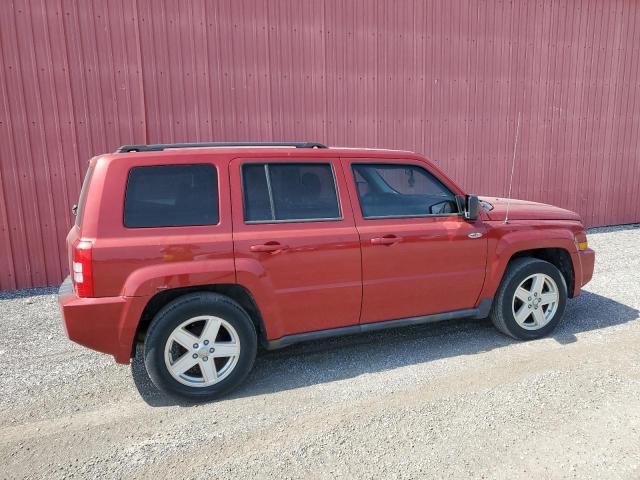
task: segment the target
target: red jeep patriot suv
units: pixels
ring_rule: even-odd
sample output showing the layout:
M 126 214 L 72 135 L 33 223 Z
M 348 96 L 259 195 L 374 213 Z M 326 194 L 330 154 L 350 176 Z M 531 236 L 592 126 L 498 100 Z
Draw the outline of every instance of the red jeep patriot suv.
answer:
M 71 276 L 61 285 L 59 299 L 69 339 L 113 356 L 118 363 L 129 363 L 138 342 L 143 344 L 145 366 L 154 384 L 165 393 L 196 399 L 213 398 L 236 387 L 252 369 L 259 341 L 268 350 L 304 341 L 447 319 L 490 316 L 498 331 L 518 339 L 535 339 L 550 333 L 561 319 L 568 297 L 575 297 L 592 276 L 594 261 L 580 218 L 573 212 L 538 203 L 467 195 L 448 177 L 420 155 L 403 151 L 333 148 L 314 143 L 264 144 L 213 143 L 209 144 L 131 145 L 91 159 L 77 208 L 77 220 L 67 237 Z

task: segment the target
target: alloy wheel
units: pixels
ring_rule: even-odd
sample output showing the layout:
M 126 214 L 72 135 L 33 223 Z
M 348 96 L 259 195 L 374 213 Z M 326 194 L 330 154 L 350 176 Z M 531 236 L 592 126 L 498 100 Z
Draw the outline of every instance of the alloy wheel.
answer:
M 219 317 L 206 315 L 194 317 L 185 321 L 173 330 L 166 342 L 164 356 L 167 369 L 173 378 L 185 385 L 192 387 L 206 387 L 217 383 L 229 376 L 237 364 L 240 356 L 241 348 L 238 334 L 230 323 Z
M 529 276 L 520 283 L 514 294 L 512 301 L 512 310 L 514 318 L 519 326 L 528 330 L 537 330 L 542 328 L 548 324 L 554 317 L 557 311 L 559 302 L 559 290 L 557 284 L 549 275 L 538 273 Z

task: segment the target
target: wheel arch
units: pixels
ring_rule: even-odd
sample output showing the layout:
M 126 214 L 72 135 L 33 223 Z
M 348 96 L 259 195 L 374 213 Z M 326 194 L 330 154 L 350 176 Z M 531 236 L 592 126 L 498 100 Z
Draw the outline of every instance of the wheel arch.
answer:
M 548 247 L 543 248 L 523 250 L 516 252 L 509 258 L 508 265 L 518 258 L 535 258 L 549 262 L 558 268 L 566 282 L 568 296 L 570 298 L 574 297 L 575 275 L 573 264 L 570 253 L 564 248 L 560 247 Z
M 509 264 L 516 259 L 526 257 L 542 259 L 556 266 L 562 274 L 566 282 L 569 297 L 573 299 L 579 292 L 580 283 L 575 279 L 581 279 L 581 266 L 577 257 L 577 248 L 572 232 L 566 229 L 538 230 L 523 229 L 515 232 L 509 232 L 497 239 L 495 243 L 488 248 L 494 253 L 490 253 L 487 268 L 487 275 L 481 298 L 493 297 L 499 288 Z
M 168 289 L 157 293 L 149 299 L 144 308 L 140 317 L 136 330 L 132 347 L 132 357 L 135 356 L 136 344 L 144 342 L 148 329 L 156 314 L 166 305 L 170 302 L 184 295 L 197 292 L 207 292 L 218 293 L 226 296 L 237 302 L 248 314 L 255 328 L 260 342 L 264 343 L 266 339 L 266 331 L 261 313 L 250 291 L 244 286 L 237 284 L 210 284 L 208 285 L 201 285 Z

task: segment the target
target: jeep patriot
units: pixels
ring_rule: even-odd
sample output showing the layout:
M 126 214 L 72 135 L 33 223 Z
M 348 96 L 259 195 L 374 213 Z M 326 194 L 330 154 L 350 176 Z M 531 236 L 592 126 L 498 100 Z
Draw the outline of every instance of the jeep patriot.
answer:
M 204 144 L 132 145 L 91 159 L 75 212 L 77 220 L 67 236 L 70 275 L 60 287 L 59 300 L 67 337 L 80 344 L 114 356 L 117 363 L 128 364 L 141 343 L 147 372 L 156 386 L 166 394 L 198 400 L 214 398 L 237 387 L 251 370 L 259 344 L 270 350 L 305 341 L 448 319 L 490 317 L 498 331 L 522 341 L 548 335 L 560 322 L 568 298 L 576 297 L 592 275 L 595 261 L 578 214 L 541 203 L 469 195 L 424 157 L 405 151 L 333 148 L 313 143 L 208 143 Z

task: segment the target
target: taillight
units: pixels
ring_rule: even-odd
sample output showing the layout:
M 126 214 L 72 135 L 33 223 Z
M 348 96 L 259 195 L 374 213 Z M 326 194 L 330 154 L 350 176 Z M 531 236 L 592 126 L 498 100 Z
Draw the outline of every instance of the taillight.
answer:
M 72 266 L 73 271 L 72 274 L 73 282 L 76 288 L 76 292 L 79 297 L 93 297 L 94 293 L 92 263 L 92 243 L 88 241 L 80 241 L 75 245 Z

